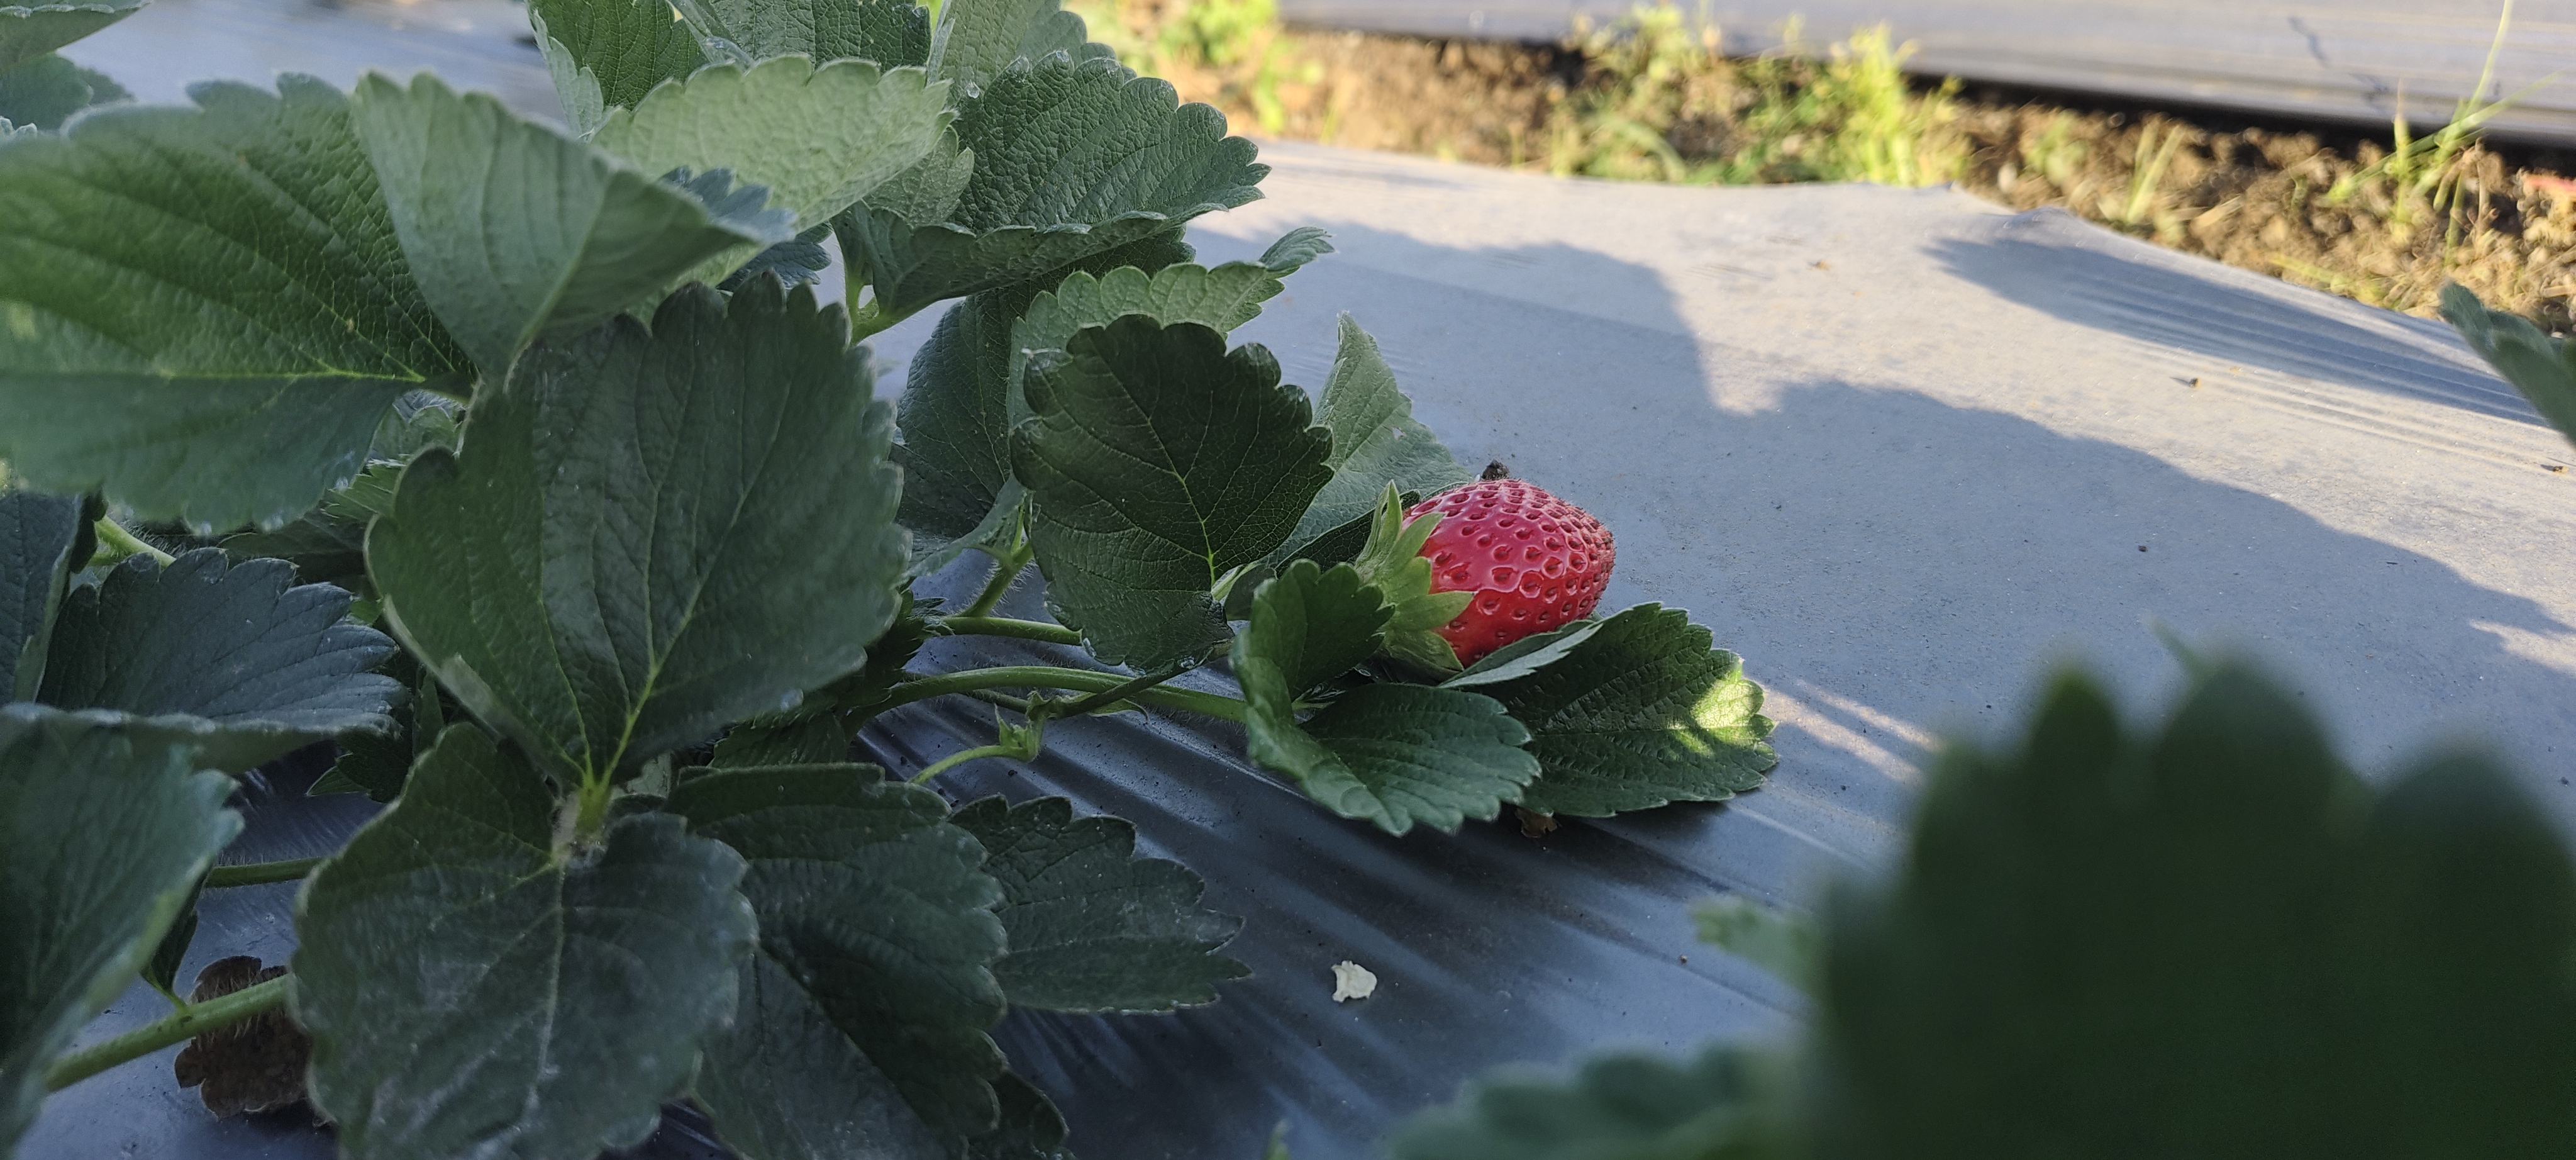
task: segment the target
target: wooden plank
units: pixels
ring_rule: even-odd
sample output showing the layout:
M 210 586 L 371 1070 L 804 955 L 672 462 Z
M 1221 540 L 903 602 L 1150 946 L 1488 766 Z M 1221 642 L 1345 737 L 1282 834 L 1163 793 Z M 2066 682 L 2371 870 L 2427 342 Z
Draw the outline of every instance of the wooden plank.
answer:
M 1751 53 L 1780 47 L 1785 23 L 1800 18 L 1805 46 L 1823 45 L 1880 21 L 1918 48 L 1908 67 L 1928 74 L 2384 126 L 2402 109 L 2418 129 L 2448 120 L 2455 103 L 2475 88 L 2503 10 L 2503 0 L 2026 0 L 1712 0 L 1705 4 L 1682 3 L 1719 25 L 1730 53 Z M 1626 0 L 1279 0 L 1283 18 L 1295 24 L 1430 36 L 1556 40 L 1580 17 L 1599 25 L 1627 11 Z M 2489 126 L 2508 138 L 2576 144 L 2576 0 L 2522 0 L 2515 8 L 2489 97 L 2531 90 Z

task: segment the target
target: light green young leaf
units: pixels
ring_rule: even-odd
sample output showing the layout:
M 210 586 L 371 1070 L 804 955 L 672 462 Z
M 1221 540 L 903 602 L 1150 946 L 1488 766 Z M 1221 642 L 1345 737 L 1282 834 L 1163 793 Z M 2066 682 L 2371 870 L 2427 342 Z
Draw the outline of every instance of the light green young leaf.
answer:
M 1009 954 L 992 968 L 1013 1007 L 1076 1013 L 1165 1011 L 1217 1001 L 1216 983 L 1246 976 L 1249 968 L 1215 953 L 1240 930 L 1242 920 L 1199 908 L 1203 880 L 1176 862 L 1135 856 L 1135 826 L 1107 815 L 1076 818 L 1066 798 L 1044 798 L 1012 806 L 995 796 L 962 806 L 951 820 L 977 837 L 988 855 L 983 869 L 998 880 L 1005 898 L 997 911 L 1007 931 Z
M 1333 433 L 1333 479 L 1317 496 L 1285 544 L 1272 557 L 1275 566 L 1302 554 L 1336 528 L 1368 515 L 1388 488 L 1426 496 L 1475 479 L 1426 426 L 1412 417 L 1410 400 L 1401 392 L 1375 341 L 1346 314 L 1340 316 L 1339 350 L 1322 395 L 1321 420 Z
M 1065 349 L 1032 361 L 1024 389 L 1036 418 L 1013 433 L 1014 470 L 1033 498 L 1028 539 L 1049 582 L 1050 605 L 1102 660 L 1149 670 L 1208 655 L 1224 643 L 1227 633 L 1208 591 L 1227 572 L 1258 560 L 1284 536 L 1324 478 L 1329 439 L 1313 426 L 1303 391 L 1279 384 L 1276 360 L 1257 344 L 1226 352 L 1222 334 L 1193 322 L 1162 327 L 1149 317 L 1132 316 L 1072 336 Z
M 1367 661 L 1378 652 L 1391 611 L 1381 590 L 1367 585 L 1351 565 L 1337 565 L 1327 572 L 1310 561 L 1297 561 L 1281 574 L 1259 585 L 1252 598 L 1247 628 L 1235 636 L 1231 656 L 1238 671 L 1256 661 L 1270 665 L 1292 697 L 1300 696 Z
M 2441 292 L 2441 311 L 2465 341 L 2523 394 L 2562 435 L 2576 442 L 2576 343 L 2548 336 L 2527 320 L 2507 312 L 2487 309 L 2471 291 L 2452 283 Z
M 53 496 L 12 488 L 0 481 L 0 702 L 33 700 L 41 681 L 53 628 L 71 576 L 84 568 L 95 549 L 94 523 L 103 512 L 97 501 L 78 496 Z
M 1720 1045 L 1683 1064 L 1639 1054 L 1609 1054 L 1585 1062 L 1569 1083 L 1527 1067 L 1504 1068 L 1470 1085 L 1455 1104 L 1417 1115 L 1387 1145 L 1388 1160 L 1769 1160 L 1800 1154 L 1786 1144 L 1783 1064 L 1741 1047 Z
M 9 954 L 0 957 L 0 1153 L 8 1152 L 32 1121 L 45 1092 L 45 1069 L 85 1022 L 129 985 L 170 924 L 196 881 L 241 828 L 240 816 L 223 808 L 232 780 L 216 773 L 194 771 L 185 748 L 141 739 L 36 706 L 0 706 L 0 883 L 0 929 L 8 930 Z
M 385 733 L 394 727 L 389 713 L 404 693 L 399 683 L 372 671 L 393 651 L 393 642 L 371 628 L 344 621 L 352 596 L 331 584 L 293 585 L 293 568 L 276 559 L 229 563 L 220 548 L 187 552 L 165 567 L 146 555 L 129 556 L 97 585 L 74 589 L 62 603 L 37 700 L 147 737 L 196 747 L 198 764 L 231 772 L 244 771 L 316 741 L 352 732 Z
M 105 0 L 105 2 L 0 6 L 0 70 L 6 70 L 92 34 L 139 11 L 146 0 Z
M 530 0 L 529 11 L 533 32 L 573 128 L 584 136 L 597 127 L 607 108 L 633 106 L 662 81 L 684 78 L 707 62 L 694 34 L 678 19 L 667 0 Z
M 335 1122 L 341 1154 L 353 1160 L 439 1160 L 468 1155 L 577 1160 L 641 1142 L 658 1122 L 660 1105 L 687 1091 L 701 1045 L 734 1012 L 738 967 L 754 935 L 754 917 L 737 888 L 744 860 L 719 843 L 687 834 L 679 818 L 644 814 L 611 824 L 601 848 L 564 853 L 555 848 L 555 800 L 526 760 L 473 725 L 450 726 L 414 771 L 402 797 L 314 873 L 297 900 L 294 1018 L 312 1037 L 312 1102 Z
M 910 0 L 679 0 L 678 9 L 707 44 L 709 59 L 764 61 L 784 55 L 803 55 L 818 63 L 854 57 L 890 68 L 925 65 L 932 34 L 928 12 Z
M 1419 553 L 1443 516 L 1436 510 L 1408 520 L 1406 506 L 1394 483 L 1388 483 L 1369 519 L 1368 535 L 1352 563 L 1361 578 L 1381 591 L 1393 610 L 1385 629 L 1384 652 L 1435 674 L 1458 672 L 1460 666 L 1454 649 L 1437 631 L 1463 612 L 1473 595 L 1465 592 L 1432 592 L 1432 565 Z
M 0 120 L 48 131 L 57 130 L 71 115 L 94 105 L 130 100 L 132 95 L 106 75 L 81 67 L 64 58 L 49 53 L 0 71 Z
M 1004 1014 L 1004 995 L 989 969 L 1004 951 L 1004 930 L 991 908 L 1003 897 L 973 836 L 947 821 L 947 804 L 929 791 L 886 781 L 877 767 L 845 764 L 720 770 L 689 778 L 674 789 L 668 808 L 687 819 L 693 833 L 726 842 L 750 863 L 742 888 L 759 916 L 759 943 L 742 967 L 744 1003 L 732 1026 L 711 1039 L 696 1094 L 726 1141 L 750 1160 L 832 1160 L 849 1155 L 946 1156 L 962 1138 L 994 1128 L 998 1110 L 992 1084 L 1004 1060 L 984 1031 Z
M 1081 17 L 1061 10 L 1060 0 L 959 0 L 943 5 L 928 53 L 929 66 L 936 78 L 956 82 L 955 99 L 961 104 L 982 94 L 983 89 L 1017 60 L 1037 61 L 1055 53 L 1064 53 L 1074 60 L 1113 58 L 1107 47 L 1087 42 L 1087 30 Z
M 1759 714 L 1762 689 L 1744 677 L 1735 653 L 1713 649 L 1711 631 L 1689 622 L 1687 613 L 1648 603 L 1615 614 L 1572 644 L 1570 653 L 1514 680 L 1481 685 L 1528 727 L 1543 774 L 1519 801 L 1524 808 L 1543 813 L 1595 817 L 1682 801 L 1718 801 L 1757 788 L 1778 757 L 1764 741 L 1773 723 Z
M 2298 697 L 2239 667 L 2224 666 L 2196 685 L 2163 727 L 2132 734 L 2097 685 L 2076 676 L 2059 680 L 2025 738 L 2007 753 L 1948 747 L 1914 821 L 1912 846 L 1886 890 L 1846 889 L 1828 907 L 1817 1046 L 1838 1111 L 1815 1120 L 1819 1156 L 1929 1158 L 2212 1154 L 2308 1158 L 2425 1155 L 2506 1159 L 2563 1150 L 2576 1116 L 2560 1094 L 2576 1086 L 2576 996 L 2565 964 L 2576 939 L 2576 873 L 2560 835 L 2504 773 L 2477 756 L 2436 757 L 2373 788 L 2342 766 Z
M 1198 215 L 1251 202 L 1267 167 L 1256 164 L 1251 142 L 1226 135 L 1223 115 L 1204 105 L 1181 106 L 1168 83 L 1134 76 L 1108 59 L 1078 62 L 1054 56 L 995 76 L 981 99 L 967 103 L 956 123 L 956 141 L 973 168 L 946 207 L 925 196 L 921 179 L 888 183 L 906 205 L 873 198 L 834 223 L 849 266 L 865 273 L 880 313 L 900 316 L 945 298 L 1031 281 L 1096 255 L 1173 229 Z M 955 160 L 927 170 L 954 174 Z M 924 205 L 941 211 L 935 220 L 922 216 Z
M 709 737 L 727 723 L 796 704 L 805 693 L 863 665 L 866 647 L 894 618 L 906 547 L 893 519 L 900 474 L 883 461 L 892 435 L 886 408 L 873 403 L 865 350 L 849 349 L 839 308 L 819 310 L 808 287 L 784 295 L 770 282 L 725 299 L 700 286 L 671 296 L 646 329 L 630 318 L 528 352 L 505 387 L 477 400 L 460 456 L 428 451 L 405 472 L 393 511 L 372 525 L 367 554 L 389 621 L 457 697 L 556 771 L 598 777 Z
M 1001 1110 L 998 1126 L 991 1132 L 968 1140 L 962 1160 L 1075 1160 L 1073 1153 L 1065 1147 L 1067 1128 L 1059 1111 L 1048 1097 L 1015 1074 L 1005 1073 L 994 1082 Z
M 767 245 L 793 236 L 785 212 L 742 210 L 731 197 L 719 206 L 547 127 L 510 113 L 488 94 L 457 94 L 432 74 L 420 74 L 407 88 L 373 72 L 361 80 L 350 108 L 391 210 L 395 230 L 424 296 L 489 376 L 497 379 L 520 349 L 543 332 L 587 328 L 651 298 L 699 263 L 735 247 Z
M 1282 671 L 1268 661 L 1257 658 L 1237 665 L 1237 675 L 1252 706 L 1247 719 L 1250 756 L 1263 766 L 1293 778 L 1309 796 L 1341 816 L 1372 821 L 1390 834 L 1402 834 L 1418 823 L 1452 832 L 1466 818 L 1491 820 L 1539 774 L 1539 763 L 1522 747 L 1530 734 L 1492 699 L 1476 693 L 1399 683 L 1369 683 L 1345 693 L 1301 725 L 1293 716 L 1294 695 Z
M 359 470 L 387 406 L 416 386 L 463 391 L 472 367 L 415 287 L 344 98 L 317 80 L 286 76 L 277 95 L 235 84 L 199 86 L 196 109 L 125 107 L 90 114 L 63 137 L 16 138 L 0 146 L 0 354 L 0 455 L 36 486 L 64 494 L 97 489 L 147 518 L 180 517 L 205 527 L 284 523 Z

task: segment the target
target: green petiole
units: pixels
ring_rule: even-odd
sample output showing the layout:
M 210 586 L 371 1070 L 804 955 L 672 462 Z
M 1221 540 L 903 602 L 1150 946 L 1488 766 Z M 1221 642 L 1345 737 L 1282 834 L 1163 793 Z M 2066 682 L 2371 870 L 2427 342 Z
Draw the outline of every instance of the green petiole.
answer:
M 204 884 L 206 888 L 239 887 L 297 880 L 306 876 L 326 858 L 318 856 L 300 859 L 230 865 L 219 865 L 209 870 Z
M 273 1009 L 284 1003 L 291 993 L 293 977 L 286 974 L 200 1003 L 190 1004 L 168 1016 L 107 1041 L 56 1060 L 45 1073 L 46 1090 L 56 1091 L 116 1066 Z
M 1114 692 L 1134 683 L 1134 679 L 1118 674 L 1049 666 L 1005 666 L 918 677 L 897 685 L 880 710 L 948 694 L 996 688 L 1056 689 L 1089 693 Z M 1144 704 L 1187 710 L 1241 723 L 1250 706 L 1240 699 L 1204 692 L 1159 685 L 1119 696 Z

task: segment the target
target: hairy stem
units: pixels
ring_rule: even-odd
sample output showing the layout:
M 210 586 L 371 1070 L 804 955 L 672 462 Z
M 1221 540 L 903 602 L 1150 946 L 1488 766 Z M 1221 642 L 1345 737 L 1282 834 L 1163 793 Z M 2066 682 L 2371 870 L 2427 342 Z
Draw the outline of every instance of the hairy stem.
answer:
M 174 560 L 173 556 L 143 541 L 112 519 L 100 518 L 95 525 L 99 548 L 93 562 L 115 562 L 138 554 L 147 555 L 165 566 Z
M 994 688 L 1042 688 L 1094 693 L 1117 690 L 1133 681 L 1119 674 L 1049 666 L 1003 666 L 920 677 L 899 684 L 880 708 L 885 709 L 938 696 Z M 1243 722 L 1249 706 L 1240 699 L 1192 690 L 1158 686 L 1133 694 L 1132 699 L 1141 703 L 1191 711 L 1238 722 Z
M 326 857 L 310 857 L 301 859 L 230 865 L 218 865 L 209 871 L 204 884 L 206 888 L 238 887 L 296 880 L 307 876 Z
M 1076 632 L 1058 625 L 1043 622 L 974 615 L 960 615 L 941 618 L 939 624 L 952 634 L 996 636 L 1073 646 L 1081 645 L 1081 636 Z
M 1138 694 L 1158 686 L 1180 674 L 1185 668 L 1176 667 L 1166 671 L 1141 675 L 1112 688 L 1094 692 L 1054 710 L 1050 716 L 1072 717 L 1103 710 L 1118 704 L 1134 700 Z
M 1005 594 L 1030 561 L 1032 550 L 1023 536 L 1012 548 L 997 560 L 995 572 L 975 601 L 959 614 L 964 617 L 979 618 L 986 616 Z
M 986 758 L 1004 758 L 1018 756 L 1020 751 L 1012 747 L 1000 745 L 991 745 L 969 749 L 953 754 L 926 767 L 910 779 L 910 784 L 917 786 L 924 785 L 938 774 L 966 762 Z
M 291 975 L 277 977 L 219 997 L 189 1005 L 160 1020 L 56 1060 L 45 1074 L 48 1090 L 59 1090 L 110 1068 L 276 1008 L 290 996 L 293 980 Z

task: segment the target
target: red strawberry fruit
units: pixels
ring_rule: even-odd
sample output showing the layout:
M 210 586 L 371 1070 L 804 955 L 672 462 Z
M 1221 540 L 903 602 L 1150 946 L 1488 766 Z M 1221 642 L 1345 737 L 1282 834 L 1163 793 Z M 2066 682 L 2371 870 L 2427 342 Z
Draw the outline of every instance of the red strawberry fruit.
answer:
M 1466 610 L 1437 632 L 1453 647 L 1461 664 L 1470 665 L 1505 644 L 1590 616 L 1603 593 L 1616 556 L 1610 532 L 1588 513 L 1524 481 L 1507 478 L 1470 483 L 1431 497 L 1407 511 L 1408 520 L 1435 511 L 1443 516 L 1419 553 L 1432 562 L 1432 591 L 1475 593 Z

